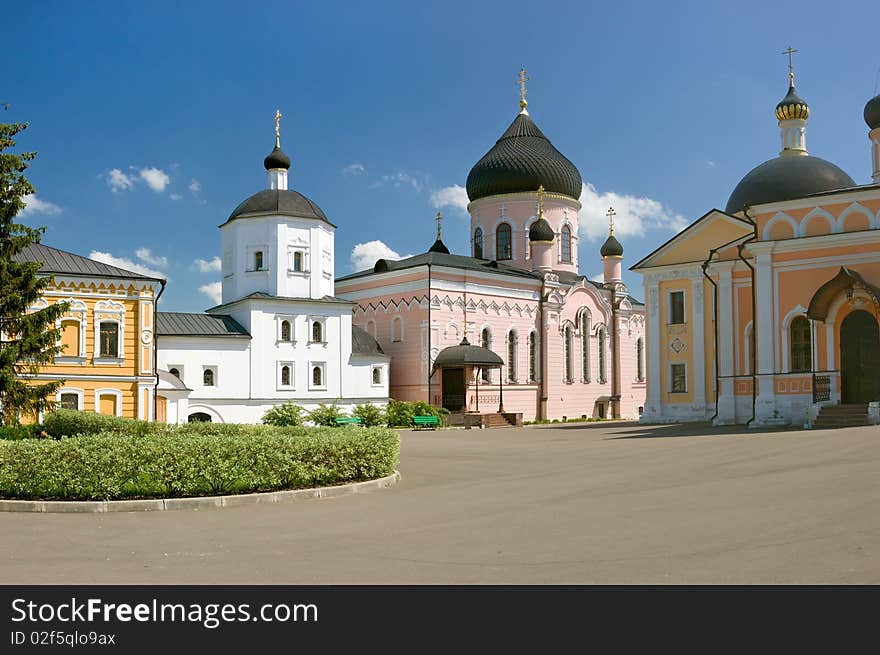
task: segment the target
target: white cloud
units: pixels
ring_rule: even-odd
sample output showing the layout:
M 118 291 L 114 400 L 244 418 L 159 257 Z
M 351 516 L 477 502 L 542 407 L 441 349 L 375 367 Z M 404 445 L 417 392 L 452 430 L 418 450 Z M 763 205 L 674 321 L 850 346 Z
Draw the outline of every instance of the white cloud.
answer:
M 580 200 L 583 207 L 579 215 L 580 233 L 590 240 L 604 239 L 608 233 L 608 218 L 606 213 L 609 207 L 613 207 L 616 213 L 614 220 L 615 235 L 623 237 L 630 236 L 641 236 L 652 230 L 675 232 L 679 231 L 687 225 L 687 220 L 681 215 L 665 207 L 657 200 L 612 192 L 599 193 L 590 182 L 583 184 Z
M 398 172 L 390 175 L 384 175 L 370 186 L 375 187 L 390 186 L 397 188 L 406 185 L 411 186 L 416 192 L 421 192 L 424 187 L 424 183 L 418 178 L 403 171 Z
M 157 256 L 152 253 L 150 249 L 141 247 L 135 253 L 137 258 L 146 263 L 160 268 L 164 268 L 168 266 L 168 261 L 166 257 L 162 256 Z
M 107 181 L 112 191 L 117 192 L 129 190 L 134 186 L 134 178 L 124 173 L 120 169 L 116 168 L 111 170 L 107 173 Z
M 201 185 L 199 181 L 195 179 L 192 179 L 188 187 L 192 193 L 197 193 L 201 191 Z
M 140 178 L 154 191 L 158 193 L 163 193 L 170 182 L 170 176 L 160 169 L 153 167 L 143 168 L 139 171 Z
M 203 285 L 198 288 L 199 292 L 207 296 L 216 304 L 220 304 L 222 300 L 222 283 L 218 281 Z
M 459 185 L 451 185 L 440 189 L 432 193 L 431 198 L 431 202 L 435 208 L 441 208 L 450 206 L 459 210 L 465 213 L 469 202 L 466 189 Z
M 179 194 L 177 193 L 171 193 L 168 197 L 172 200 L 179 200 L 183 197 Z
M 706 168 L 714 168 L 716 165 L 714 161 L 710 160 L 706 160 L 705 163 Z
M 346 166 L 342 170 L 343 175 L 349 175 L 358 176 L 364 174 L 366 170 L 364 165 L 358 162 L 355 162 Z
M 220 257 L 216 256 L 209 260 L 198 258 L 193 262 L 192 268 L 200 273 L 217 272 L 221 272 L 221 261 Z
M 162 272 L 151 269 L 126 258 L 117 257 L 109 253 L 98 251 L 91 251 L 88 258 L 121 268 L 128 271 L 133 272 L 152 277 L 163 278 L 167 277 Z
M 412 255 L 400 255 L 380 240 L 375 240 L 367 242 L 361 243 L 355 245 L 351 252 L 350 259 L 353 270 L 358 271 L 368 269 L 373 267 L 378 259 L 385 259 L 398 260 L 406 258 Z
M 39 214 L 54 215 L 60 214 L 62 211 L 61 207 L 50 202 L 39 199 L 36 195 L 31 194 L 23 197 L 22 200 L 26 205 L 17 215 L 23 217 Z

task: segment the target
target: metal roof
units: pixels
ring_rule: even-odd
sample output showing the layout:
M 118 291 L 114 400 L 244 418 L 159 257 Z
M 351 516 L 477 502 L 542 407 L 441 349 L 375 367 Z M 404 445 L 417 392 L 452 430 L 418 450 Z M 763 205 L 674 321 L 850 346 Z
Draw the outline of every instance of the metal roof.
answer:
M 230 316 L 219 314 L 189 313 L 172 312 L 157 312 L 157 336 L 200 336 L 246 338 L 250 338 L 250 335 L 245 328 Z
M 36 262 L 42 264 L 39 272 L 86 276 L 154 280 L 158 281 L 162 278 L 152 277 L 133 272 L 78 255 L 41 244 L 30 244 L 19 253 L 14 256 L 15 261 L 22 263 L 27 262 Z
M 358 326 L 352 325 L 352 353 L 358 355 L 377 355 L 386 356 L 378 342 L 367 332 Z

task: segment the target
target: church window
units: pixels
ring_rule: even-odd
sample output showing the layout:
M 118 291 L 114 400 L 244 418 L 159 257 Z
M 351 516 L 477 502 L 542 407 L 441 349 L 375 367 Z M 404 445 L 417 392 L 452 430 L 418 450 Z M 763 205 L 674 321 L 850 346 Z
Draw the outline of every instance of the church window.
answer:
M 283 341 L 288 342 L 292 341 L 291 336 L 291 323 L 287 320 L 283 320 L 281 323 L 281 333 L 280 340 Z
M 323 380 L 322 370 L 320 366 L 314 366 L 312 370 L 312 382 L 313 386 L 318 387 L 322 386 Z
M 381 385 L 381 367 L 374 367 L 372 371 L 372 385 Z
M 488 328 L 484 328 L 481 332 L 481 340 L 480 338 L 481 347 L 488 349 L 490 349 L 491 340 L 490 337 L 490 332 Z M 482 380 L 485 382 L 490 382 L 491 378 L 490 369 L 486 368 L 482 368 L 481 373 Z
M 604 327 L 600 327 L 598 334 L 598 383 L 603 384 L 607 381 L 606 370 L 606 347 L 607 335 Z
M 215 374 L 214 370 L 210 368 L 206 368 L 203 373 L 203 386 L 215 386 Z
M 290 366 L 286 365 L 281 367 L 281 386 L 291 386 L 291 370 Z
M 643 338 L 639 337 L 636 343 L 637 367 L 637 380 L 640 382 L 644 381 L 645 377 L 645 362 L 644 343 Z
M 564 328 L 564 341 L 563 345 L 564 353 L 564 381 L 570 384 L 573 380 L 573 330 L 570 324 Z
M 535 332 L 531 332 L 528 337 L 529 372 L 529 381 L 533 382 L 537 380 L 537 353 L 536 334 Z
M 515 383 L 517 379 L 517 368 L 516 364 L 517 356 L 517 336 L 515 331 L 511 330 L 508 334 L 508 359 L 507 363 L 508 377 L 508 382 Z
M 512 259 L 512 239 L 511 226 L 507 223 L 501 223 L 496 230 L 496 260 L 508 260 Z
M 477 228 L 474 233 L 474 242 L 473 247 L 474 257 L 479 259 L 483 259 L 483 232 L 481 228 Z
M 169 373 L 170 373 L 179 379 L 179 380 L 182 379 L 181 374 L 179 369 L 175 367 L 171 367 L 173 368 L 170 368 Z
M 790 326 L 791 372 L 806 372 L 812 369 L 811 362 L 812 358 L 811 347 L 811 331 L 808 319 L 803 316 L 798 316 L 791 322 Z
M 61 326 L 61 339 L 62 351 L 61 356 L 68 357 L 77 357 L 80 353 L 80 323 L 76 320 L 63 320 Z
M 118 347 L 118 335 L 119 327 L 116 322 L 102 322 L 100 325 L 100 331 L 99 335 L 100 339 L 99 354 L 100 357 L 111 357 L 115 358 L 119 356 Z
M 320 321 L 314 321 L 312 325 L 312 342 L 317 343 L 323 342 L 323 329 L 322 325 Z
M 303 252 L 295 251 L 293 257 L 293 270 L 299 272 L 303 271 Z
M 62 409 L 68 409 L 75 410 L 79 409 L 79 395 L 75 393 L 63 393 L 60 395 L 59 406 Z
M 591 316 L 588 310 L 585 309 L 581 314 L 581 323 L 580 328 L 581 334 L 582 376 L 583 383 L 588 383 L 591 381 L 590 374 L 590 344 Z
M 402 319 L 399 317 L 393 317 L 391 324 L 391 342 L 401 342 L 403 339 L 403 330 Z
M 254 254 L 254 270 L 257 271 L 263 270 L 263 251 L 256 251 Z
M 566 225 L 563 225 L 560 236 L 561 257 L 561 261 L 565 263 L 569 263 L 572 261 L 571 242 L 572 237 L 570 228 Z
M 686 393 L 687 389 L 686 376 L 686 365 L 682 363 L 675 363 L 670 365 L 670 393 Z
M 684 291 L 674 291 L 669 294 L 669 324 L 685 324 Z

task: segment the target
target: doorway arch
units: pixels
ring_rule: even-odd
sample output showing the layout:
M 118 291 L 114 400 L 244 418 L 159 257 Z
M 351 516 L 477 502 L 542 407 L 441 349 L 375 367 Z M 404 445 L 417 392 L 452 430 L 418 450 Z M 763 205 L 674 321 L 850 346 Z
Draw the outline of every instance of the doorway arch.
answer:
M 880 395 L 880 329 L 874 316 L 865 310 L 856 310 L 845 316 L 840 329 L 840 359 L 842 403 L 846 404 L 855 403 L 864 404 L 878 399 Z

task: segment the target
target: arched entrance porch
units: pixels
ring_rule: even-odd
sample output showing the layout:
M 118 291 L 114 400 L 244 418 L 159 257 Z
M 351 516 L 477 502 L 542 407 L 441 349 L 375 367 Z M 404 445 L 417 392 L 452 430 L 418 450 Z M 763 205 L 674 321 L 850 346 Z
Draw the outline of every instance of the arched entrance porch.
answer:
M 844 319 L 840 328 L 840 340 L 841 402 L 845 404 L 863 404 L 880 399 L 880 332 L 876 318 L 870 313 L 863 310 L 851 311 Z

